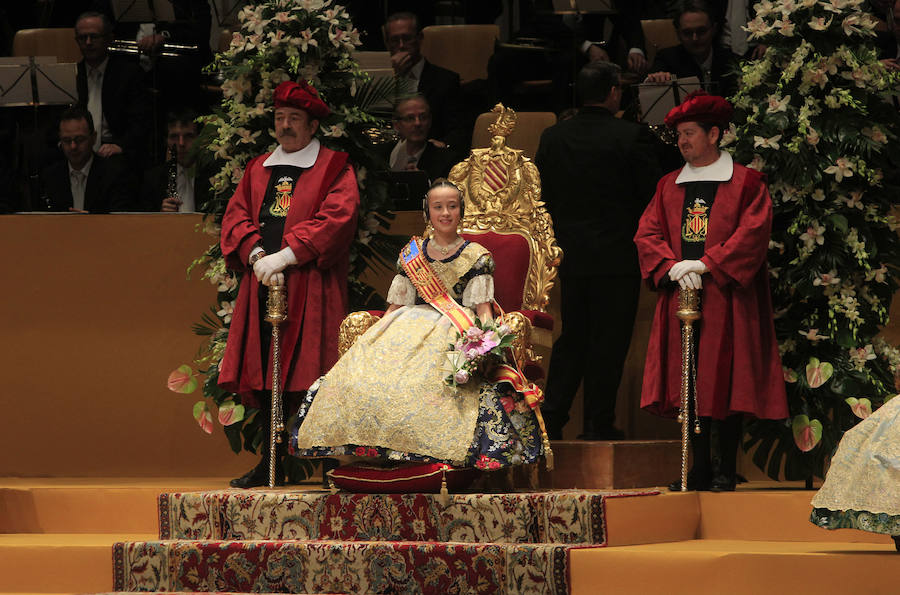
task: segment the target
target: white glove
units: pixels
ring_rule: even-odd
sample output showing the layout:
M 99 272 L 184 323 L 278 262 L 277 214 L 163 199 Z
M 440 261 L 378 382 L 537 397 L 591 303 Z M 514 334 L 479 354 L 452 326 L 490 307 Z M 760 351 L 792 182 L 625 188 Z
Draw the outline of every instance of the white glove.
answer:
M 669 278 L 673 281 L 679 281 L 685 275 L 689 273 L 694 273 L 701 275 L 709 271 L 708 269 L 702 261 L 698 260 L 682 260 L 671 267 L 668 273 Z
M 253 266 L 253 271 L 258 281 L 267 286 L 284 285 L 284 275 L 282 271 L 289 266 L 297 262 L 295 257 L 289 246 L 276 253 L 265 256 L 256 261 Z
M 697 272 L 689 272 L 678 280 L 679 286 L 683 289 L 702 289 L 702 277 Z

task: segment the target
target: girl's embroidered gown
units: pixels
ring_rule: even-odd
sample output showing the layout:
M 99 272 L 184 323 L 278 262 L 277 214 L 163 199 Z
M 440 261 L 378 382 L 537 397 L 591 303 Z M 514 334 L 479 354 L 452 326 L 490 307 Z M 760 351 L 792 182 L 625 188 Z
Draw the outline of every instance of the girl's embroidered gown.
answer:
M 810 521 L 826 529 L 851 528 L 891 535 L 900 550 L 900 397 L 894 397 L 867 418 L 845 433 L 833 458 L 823 485 L 812 500 L 813 509 Z
M 447 354 L 458 333 L 446 317 L 420 298 L 398 262 L 398 272 L 388 293 L 388 302 L 403 306 L 385 316 L 363 334 L 327 374 L 313 385 L 302 402 L 295 422 L 291 428 L 290 453 L 299 457 L 344 456 L 396 461 L 443 462 L 459 466 L 493 469 L 533 462 L 542 454 L 541 435 L 535 415 L 520 396 L 506 384 L 495 385 L 477 376 L 455 389 L 444 382 L 448 374 Z M 427 257 L 427 239 L 422 251 L 455 300 L 472 315 L 471 307 L 493 300 L 493 260 L 490 252 L 477 243 L 464 242 L 455 253 L 440 261 Z

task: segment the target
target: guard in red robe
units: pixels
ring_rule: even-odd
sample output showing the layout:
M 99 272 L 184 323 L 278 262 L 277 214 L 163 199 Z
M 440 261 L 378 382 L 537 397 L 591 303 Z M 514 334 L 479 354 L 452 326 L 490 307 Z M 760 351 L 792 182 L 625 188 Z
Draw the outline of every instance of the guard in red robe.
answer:
M 696 411 L 691 410 L 691 419 L 699 415 L 701 433 L 692 435 L 693 465 L 688 477 L 688 489 L 720 491 L 734 490 L 737 449 L 742 433 L 742 414 L 749 414 L 758 418 L 779 419 L 789 416 L 782 369 L 775 334 L 766 260 L 772 220 L 772 205 L 763 174 L 734 163 L 729 154 L 718 149 L 721 132 L 726 129 L 733 109 L 726 100 L 701 91 L 690 95 L 667 115 L 665 124 L 678 130 L 678 147 L 687 164 L 660 179 L 655 195 L 642 215 L 635 238 L 642 275 L 659 293 L 645 365 L 641 406 L 658 415 L 675 416 L 680 405 L 682 354 L 680 321 L 676 316 L 679 288 L 701 289 L 701 320 L 695 324 L 696 380 Z M 679 480 L 669 487 L 681 489 Z
M 287 321 L 281 324 L 281 371 L 286 399 L 304 391 L 338 360 L 338 328 L 348 308 L 347 286 L 350 247 L 356 231 L 359 196 L 356 178 L 347 154 L 324 148 L 314 136 L 319 120 L 331 112 L 311 85 L 289 81 L 281 83 L 274 92 L 277 149 L 250 161 L 223 217 L 220 243 L 228 268 L 245 273 L 236 301 L 225 352 L 220 365 L 219 384 L 223 389 L 240 394 L 245 405 L 257 407 L 264 425 L 263 461 L 243 476 L 232 481 L 232 487 L 256 487 L 268 483 L 271 380 L 270 325 L 264 323 L 267 286 L 285 284 L 288 302 Z M 280 457 L 276 464 L 276 475 L 283 481 Z

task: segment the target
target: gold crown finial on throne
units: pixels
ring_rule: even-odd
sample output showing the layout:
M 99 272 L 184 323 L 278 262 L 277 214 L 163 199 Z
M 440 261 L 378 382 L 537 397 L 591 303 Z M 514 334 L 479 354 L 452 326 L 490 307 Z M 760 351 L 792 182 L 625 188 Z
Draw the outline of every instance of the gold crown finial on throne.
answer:
M 488 130 L 492 137 L 497 136 L 508 137 L 516 126 L 517 116 L 516 112 L 511 108 L 505 107 L 502 103 L 498 103 L 491 111 L 493 113 L 498 113 L 498 117 L 493 124 L 489 125 Z

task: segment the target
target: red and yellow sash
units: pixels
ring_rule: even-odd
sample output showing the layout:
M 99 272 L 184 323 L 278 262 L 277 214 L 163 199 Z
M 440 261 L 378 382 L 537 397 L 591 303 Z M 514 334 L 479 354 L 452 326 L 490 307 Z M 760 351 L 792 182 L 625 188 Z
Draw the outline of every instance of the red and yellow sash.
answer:
M 414 236 L 401 252 L 400 259 L 403 269 L 421 297 L 450 320 L 462 336 L 471 327 L 475 325 L 475 321 L 451 296 L 444 283 L 435 272 L 423 253 L 420 238 Z M 495 383 L 508 382 L 516 392 L 522 394 L 527 404 L 534 410 L 542 436 L 545 453 L 545 460 L 548 470 L 553 469 L 553 457 L 540 408 L 543 397 L 542 391 L 536 384 L 528 382 L 523 373 L 514 365 L 500 364 L 493 369 L 491 381 Z
M 475 325 L 475 321 L 451 296 L 445 285 L 432 268 L 422 251 L 422 246 L 419 238 L 414 236 L 401 252 L 400 259 L 405 272 L 421 297 L 449 319 L 462 336 L 469 328 Z

